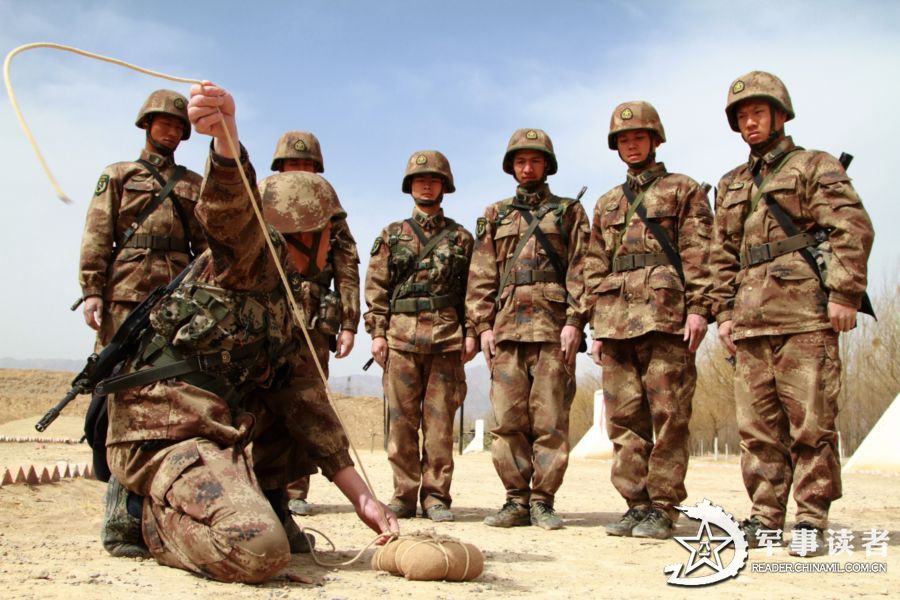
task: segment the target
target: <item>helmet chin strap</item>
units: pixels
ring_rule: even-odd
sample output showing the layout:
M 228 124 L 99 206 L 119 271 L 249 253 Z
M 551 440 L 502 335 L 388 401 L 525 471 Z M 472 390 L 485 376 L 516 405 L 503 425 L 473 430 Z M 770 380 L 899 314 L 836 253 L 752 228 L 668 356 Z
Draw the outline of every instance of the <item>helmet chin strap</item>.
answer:
M 766 139 L 760 142 L 754 144 L 750 144 L 751 152 L 756 155 L 763 155 L 778 141 L 784 136 L 784 126 L 776 130 L 773 127 L 776 122 L 776 114 L 775 109 L 770 101 L 769 105 L 770 115 L 770 132 Z
M 621 151 L 618 151 L 620 158 L 627 164 L 629 168 L 634 170 L 639 171 L 644 169 L 655 162 L 656 157 L 655 148 L 648 153 L 647 157 L 643 160 L 638 162 L 632 163 L 629 162 L 622 157 Z
M 147 140 L 157 153 L 165 157 L 169 157 L 174 154 L 174 150 L 158 142 L 151 137 L 149 129 L 146 132 L 146 138 Z
M 419 206 L 433 206 L 441 203 L 443 197 L 443 193 L 434 199 L 422 199 L 413 197 L 415 204 Z

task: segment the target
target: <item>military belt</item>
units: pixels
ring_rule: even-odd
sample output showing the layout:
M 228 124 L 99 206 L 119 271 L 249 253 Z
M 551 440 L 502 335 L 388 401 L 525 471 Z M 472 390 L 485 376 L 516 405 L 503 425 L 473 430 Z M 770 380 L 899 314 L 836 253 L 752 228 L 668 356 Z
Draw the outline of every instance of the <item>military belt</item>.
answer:
M 452 294 L 447 294 L 431 297 L 419 297 L 403 298 L 394 300 L 391 305 L 391 312 L 395 314 L 404 313 L 416 313 L 426 311 L 433 311 L 452 306 L 458 303 L 458 298 Z
M 512 273 L 507 284 L 511 283 L 517 286 L 523 285 L 527 285 L 540 282 L 550 282 L 559 283 L 559 279 L 555 270 L 519 270 Z
M 814 235 L 809 233 L 802 233 L 784 239 L 759 245 L 751 246 L 741 254 L 741 267 L 745 268 L 768 262 L 779 256 L 787 254 L 805 248 L 817 245 L 819 243 Z
M 124 247 L 133 248 L 141 248 L 154 250 L 188 252 L 188 245 L 184 239 L 146 234 L 135 234 L 125 243 Z
M 615 257 L 613 261 L 613 272 L 630 271 L 646 267 L 671 264 L 669 257 L 663 252 L 658 253 L 631 254 Z
M 105 394 L 114 393 L 131 388 L 140 387 L 162 380 L 185 376 L 195 373 L 203 373 L 215 375 L 224 375 L 227 370 L 236 366 L 235 362 L 256 355 L 264 346 L 265 340 L 258 341 L 230 350 L 224 350 L 210 353 L 198 354 L 160 366 L 154 366 L 134 372 L 109 378 L 101 383 L 99 393 Z

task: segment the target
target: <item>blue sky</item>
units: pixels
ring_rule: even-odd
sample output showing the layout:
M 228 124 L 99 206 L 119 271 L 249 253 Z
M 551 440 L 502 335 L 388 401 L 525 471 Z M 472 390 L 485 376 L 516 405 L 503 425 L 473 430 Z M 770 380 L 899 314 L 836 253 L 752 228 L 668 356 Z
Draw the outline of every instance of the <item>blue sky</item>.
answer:
M 231 89 L 237 100 L 240 132 L 261 177 L 265 177 L 277 137 L 286 129 L 311 129 L 323 143 L 326 173 L 342 198 L 365 265 L 371 242 L 386 223 L 407 217 L 413 204 L 399 189 L 406 158 L 417 149 L 437 148 L 449 156 L 458 188 L 444 203 L 447 214 L 471 228 L 486 205 L 511 194 L 515 182 L 500 169 L 508 136 L 518 127 L 541 127 L 553 137 L 561 169 L 550 185 L 559 195 L 572 195 L 587 184 L 584 205 L 590 214 L 596 198 L 624 178 L 624 166 L 605 145 L 609 114 L 623 100 L 647 99 L 659 109 L 670 140 L 657 153 L 670 169 L 712 183 L 746 157 L 746 146 L 729 130 L 722 111 L 729 83 L 738 75 L 757 68 L 780 75 L 790 88 L 798 118 L 787 127 L 801 146 L 857 156 L 850 173 L 876 225 L 876 242 L 870 269 L 874 288 L 899 267 L 900 243 L 887 224 L 900 222 L 894 180 L 900 119 L 892 110 L 900 96 L 900 4 L 889 2 L 771 2 L 739 3 L 717 2 L 384 2 L 316 1 L 243 3 L 233 2 L 0 2 L 0 49 L 4 54 L 20 44 L 45 40 L 71 45 L 179 76 L 211 79 Z M 0 238 L 4 291 L 0 296 L 0 358 L 82 358 L 92 348 L 92 333 L 68 306 L 77 295 L 77 260 L 84 215 L 98 175 L 107 163 L 136 158 L 144 135 L 132 125 L 139 105 L 152 89 L 181 86 L 68 54 L 38 49 L 15 58 L 11 75 L 24 114 L 72 205 L 61 205 L 41 173 L 5 97 L 0 98 L 0 156 L 4 185 L 4 235 Z M 196 135 L 177 150 L 178 161 L 201 173 L 208 142 Z M 331 365 L 335 375 L 355 373 L 368 355 L 369 340 L 362 331 L 354 354 Z

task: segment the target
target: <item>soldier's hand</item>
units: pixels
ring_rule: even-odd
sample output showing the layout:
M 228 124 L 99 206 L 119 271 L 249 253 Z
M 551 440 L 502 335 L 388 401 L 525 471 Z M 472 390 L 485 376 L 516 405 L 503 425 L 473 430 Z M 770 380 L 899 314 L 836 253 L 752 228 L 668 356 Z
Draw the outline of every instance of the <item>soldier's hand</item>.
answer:
M 388 353 L 388 348 L 386 340 L 384 337 L 377 337 L 373 339 L 371 350 L 371 354 L 376 361 L 384 370 Z
M 581 340 L 582 332 L 577 328 L 570 325 L 563 326 L 560 336 L 560 346 L 564 359 L 570 364 L 574 363 Z
M 687 316 L 684 327 L 685 331 L 683 341 L 689 342 L 689 352 L 695 352 L 704 338 L 708 327 L 706 318 L 697 314 L 692 313 Z
M 472 360 L 477 353 L 477 342 L 476 338 L 472 337 L 466 337 L 464 343 L 464 350 L 461 356 L 461 362 L 465 364 Z
M 732 328 L 733 322 L 730 320 L 722 322 L 718 325 L 717 332 L 720 340 L 723 344 L 728 352 L 733 356 L 736 354 L 736 348 L 732 339 Z
M 239 144 L 235 116 L 236 109 L 234 99 L 228 91 L 206 80 L 203 85 L 197 84 L 193 85 L 190 91 L 190 99 L 188 107 L 188 117 L 197 132 L 214 137 L 214 151 L 224 157 L 234 159 L 239 158 L 232 152 L 225 136 L 225 127 L 227 127 L 235 146 L 235 150 L 239 153 Z
M 835 332 L 846 332 L 851 330 L 856 324 L 857 309 L 852 307 L 834 302 L 828 302 L 827 309 L 830 322 Z
M 593 362 L 598 366 L 602 366 L 602 340 L 594 340 L 591 349 L 591 354 Z
M 342 330 L 338 336 L 336 345 L 337 351 L 334 356 L 338 359 L 344 358 L 350 354 L 354 346 L 355 340 L 355 332 L 348 330 Z
M 491 368 L 493 358 L 496 354 L 496 345 L 494 333 L 491 329 L 483 331 L 480 336 L 481 348 L 487 364 L 488 368 Z
M 359 518 L 368 526 L 375 531 L 386 535 L 378 541 L 383 544 L 391 535 L 399 533 L 399 526 L 396 516 L 391 510 L 374 498 L 366 485 L 354 467 L 347 467 L 340 469 L 334 476 L 333 481 L 352 504 Z
M 91 328 L 99 332 L 101 326 L 103 306 L 103 301 L 101 296 L 93 295 L 85 298 L 83 306 L 83 313 L 86 324 Z

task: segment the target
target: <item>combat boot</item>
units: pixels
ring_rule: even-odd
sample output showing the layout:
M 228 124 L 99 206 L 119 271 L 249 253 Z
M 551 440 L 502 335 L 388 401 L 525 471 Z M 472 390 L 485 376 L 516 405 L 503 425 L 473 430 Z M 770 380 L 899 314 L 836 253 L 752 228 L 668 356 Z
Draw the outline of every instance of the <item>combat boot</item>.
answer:
M 293 499 L 288 502 L 288 508 L 291 513 L 298 516 L 310 516 L 313 512 L 312 505 L 304 499 L 296 498 L 298 499 Z
M 543 502 L 533 502 L 530 507 L 530 521 L 532 525 L 538 526 L 544 529 L 551 530 L 561 529 L 563 526 L 563 519 L 557 515 L 551 506 Z
M 636 526 L 632 529 L 632 536 L 642 538 L 650 538 L 663 540 L 672 537 L 673 524 L 672 520 L 664 513 L 656 508 L 651 508 L 648 512 L 646 517 Z
M 606 533 L 613 536 L 623 536 L 630 537 L 634 528 L 645 519 L 648 513 L 647 509 L 639 507 L 632 507 L 621 517 L 619 521 L 610 524 L 605 527 Z
M 310 553 L 315 546 L 315 537 L 311 534 L 304 533 L 298 526 L 291 515 L 289 514 L 283 519 L 283 526 L 289 542 L 291 554 L 304 553 Z
M 105 515 L 101 530 L 101 540 L 105 549 L 114 557 L 137 558 L 148 558 L 150 554 L 142 538 L 141 523 L 142 498 L 129 492 L 116 478 L 110 476 L 105 496 Z
M 801 522 L 796 525 L 792 533 L 792 538 L 789 551 L 790 556 L 806 558 L 828 555 L 829 549 L 825 540 L 823 530 L 811 524 L 805 522 Z
M 768 543 L 764 542 L 761 532 L 773 530 L 767 526 L 756 516 L 752 517 L 741 522 L 740 527 L 750 548 L 756 548 L 767 547 Z M 783 546 L 784 542 L 783 537 L 776 538 L 772 535 L 766 534 L 766 539 L 771 541 L 771 546 Z
M 417 512 L 415 508 L 411 508 L 396 504 L 390 503 L 388 507 L 396 516 L 399 519 L 405 519 L 414 518 L 417 516 Z
M 485 517 L 483 523 L 489 526 L 507 528 L 517 526 L 527 526 L 531 524 L 529 509 L 526 507 L 513 501 L 509 500 L 503 506 L 496 514 Z
M 435 522 L 449 522 L 454 521 L 454 516 L 448 507 L 447 507 L 442 504 L 436 504 L 424 510 L 425 512 L 425 516 Z

